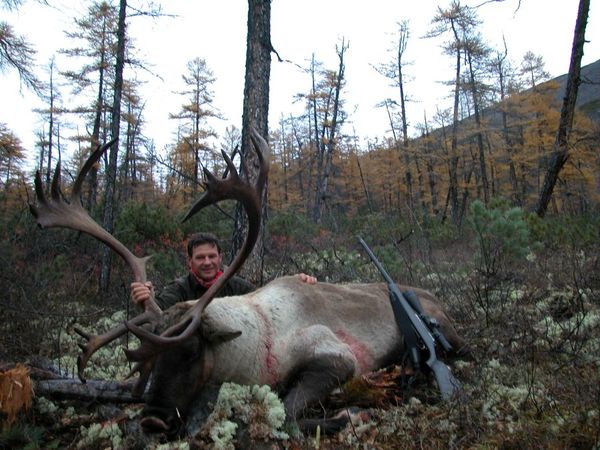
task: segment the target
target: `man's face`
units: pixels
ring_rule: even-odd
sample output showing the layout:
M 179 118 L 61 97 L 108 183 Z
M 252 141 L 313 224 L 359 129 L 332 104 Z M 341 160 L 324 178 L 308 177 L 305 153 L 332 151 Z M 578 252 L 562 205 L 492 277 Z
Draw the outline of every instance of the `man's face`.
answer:
M 215 245 L 207 244 L 196 245 L 193 249 L 192 256 L 188 258 L 188 264 L 198 277 L 206 281 L 212 280 L 220 269 L 222 261 L 222 256 Z

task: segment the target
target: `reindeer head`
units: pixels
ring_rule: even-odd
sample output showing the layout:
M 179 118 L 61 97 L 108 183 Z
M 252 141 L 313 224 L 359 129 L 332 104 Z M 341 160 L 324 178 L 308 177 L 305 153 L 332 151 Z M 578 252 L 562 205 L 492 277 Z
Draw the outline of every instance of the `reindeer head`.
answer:
M 222 151 L 229 173 L 226 178 L 219 179 L 205 169 L 205 191 L 201 198 L 190 208 L 183 220 L 186 220 L 205 207 L 227 199 L 233 199 L 241 202 L 248 216 L 248 233 L 242 248 L 217 282 L 199 299 L 194 304 L 176 305 L 174 313 L 164 314 L 154 300 L 146 301 L 142 313 L 124 324 L 101 335 L 93 335 L 78 328 L 74 329 L 88 341 L 80 345 L 82 352 L 78 359 L 78 375 L 84 383 L 84 369 L 91 356 L 100 348 L 129 331 L 136 335 L 142 342 L 136 350 L 125 350 L 129 360 L 136 363 L 130 375 L 139 372 L 139 379 L 134 388 L 134 394 L 141 395 L 153 370 L 154 374 L 146 416 L 141 425 L 148 431 L 174 432 L 179 422 L 175 418 L 185 413 L 194 393 L 198 391 L 206 377 L 206 371 L 210 369 L 210 353 L 206 344 L 211 338 L 201 334 L 202 313 L 217 293 L 242 265 L 250 253 L 259 235 L 262 192 L 266 183 L 268 168 L 268 145 L 256 131 L 252 129 L 251 138 L 261 166 L 255 186 L 251 186 L 247 180 L 242 180 L 230 158 Z M 30 204 L 30 210 L 41 228 L 64 227 L 87 233 L 105 243 L 125 260 L 132 270 L 135 281 L 146 282 L 146 258 L 137 258 L 120 242 L 95 222 L 81 205 L 80 197 L 82 183 L 90 169 L 114 142 L 112 141 L 97 149 L 88 159 L 80 171 L 73 186 L 71 201 L 65 200 L 60 190 L 60 161 L 57 165 L 51 187 L 51 195 L 48 199 L 44 193 L 40 174 L 36 172 L 35 185 L 37 205 Z M 156 334 L 140 326 L 149 323 L 158 324 L 165 321 L 168 317 L 172 318 L 166 329 Z
M 225 328 L 222 324 L 211 323 L 204 314 L 199 326 L 195 333 L 183 342 L 156 356 L 152 373 L 152 379 L 147 392 L 146 405 L 142 413 L 141 426 L 146 433 L 164 433 L 172 437 L 178 435 L 185 425 L 189 410 L 193 402 L 201 392 L 205 398 L 207 383 L 213 368 L 213 350 L 215 345 L 240 337 L 242 331 Z M 171 318 L 164 317 L 163 325 L 178 321 L 189 312 L 190 302 L 186 302 L 174 306 L 165 311 L 164 316 L 174 316 Z M 215 390 L 214 386 L 208 389 L 208 393 Z

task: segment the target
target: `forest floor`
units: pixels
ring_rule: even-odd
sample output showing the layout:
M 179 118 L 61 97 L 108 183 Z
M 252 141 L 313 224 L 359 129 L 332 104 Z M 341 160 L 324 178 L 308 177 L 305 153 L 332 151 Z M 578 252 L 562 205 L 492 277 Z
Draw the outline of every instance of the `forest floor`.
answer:
M 343 385 L 316 414 L 320 415 L 357 406 L 364 411 L 356 423 L 333 435 L 300 436 L 275 418 L 281 406 L 265 389 L 228 386 L 240 401 L 217 412 L 220 400 L 205 425 L 180 441 L 168 442 L 141 434 L 138 423 L 142 404 L 60 399 L 60 395 L 37 396 L 35 387 L 40 374 L 32 372 L 34 396 L 28 409 L 12 416 L 4 410 L 0 449 L 72 448 L 76 449 L 279 448 L 300 449 L 309 448 L 332 449 L 347 448 L 380 449 L 425 448 L 429 449 L 498 448 L 600 449 L 600 260 L 597 244 L 588 248 L 542 248 L 517 265 L 490 273 L 477 266 L 459 266 L 456 262 L 464 259 L 456 249 L 447 249 L 447 257 L 436 256 L 435 263 L 413 263 L 405 274 L 435 293 L 452 316 L 461 335 L 468 341 L 473 359 L 448 361 L 465 394 L 459 399 L 442 402 L 432 377 L 420 376 L 408 387 L 406 381 L 411 373 L 406 367 L 394 366 Z M 71 310 L 66 305 L 61 315 L 33 319 L 25 326 L 6 320 L 2 333 L 21 333 L 10 342 L 17 350 L 9 354 L 14 362 L 37 364 L 30 354 L 16 361 L 20 349 L 37 338 L 41 353 L 63 377 L 73 376 L 78 340 L 71 332 L 73 322 L 92 324 L 99 330 L 126 318 L 121 310 L 101 320 L 107 309 Z M 89 378 L 121 381 L 128 368 L 123 353 L 112 347 L 95 355 Z M 331 280 L 341 270 L 348 270 L 348 261 L 340 265 L 340 255 L 326 270 L 314 267 L 321 279 Z M 16 386 L 28 388 L 23 378 L 11 383 L 10 394 L 14 396 Z M 5 407 L 8 389 L 0 383 Z

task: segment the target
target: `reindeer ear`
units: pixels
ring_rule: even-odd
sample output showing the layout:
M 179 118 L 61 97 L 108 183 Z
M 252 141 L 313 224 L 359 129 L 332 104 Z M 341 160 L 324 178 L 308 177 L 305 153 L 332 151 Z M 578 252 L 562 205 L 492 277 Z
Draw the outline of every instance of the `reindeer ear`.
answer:
M 218 320 L 205 314 L 201 320 L 201 333 L 204 339 L 209 342 L 214 344 L 227 342 L 236 338 L 242 334 L 242 331 L 233 328 L 226 324 L 225 324 Z

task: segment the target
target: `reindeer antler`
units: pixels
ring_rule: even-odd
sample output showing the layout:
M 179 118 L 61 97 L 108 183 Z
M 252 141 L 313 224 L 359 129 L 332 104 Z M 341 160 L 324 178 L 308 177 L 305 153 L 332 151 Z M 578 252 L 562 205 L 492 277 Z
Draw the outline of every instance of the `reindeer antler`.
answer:
M 77 328 L 74 330 L 88 341 L 80 346 L 83 352 L 78 359 L 79 378 L 84 382 L 83 372 L 86 364 L 95 351 L 129 331 L 133 332 L 141 341 L 140 347 L 134 351 L 126 350 L 129 360 L 138 362 L 131 373 L 140 372 L 140 378 L 134 389 L 138 394 L 142 393 L 152 367 L 154 356 L 169 347 L 182 342 L 190 337 L 200 325 L 200 319 L 203 311 L 222 287 L 241 266 L 250 254 L 259 234 L 262 198 L 268 171 L 268 144 L 254 128 L 250 136 L 258 157 L 260 168 L 255 187 L 240 178 L 236 169 L 229 157 L 223 152 L 229 171 L 228 178 L 218 179 L 205 169 L 206 178 L 204 195 L 193 205 L 185 216 L 184 221 L 205 207 L 226 199 L 234 199 L 241 202 L 248 216 L 248 232 L 245 242 L 234 260 L 219 279 L 196 303 L 184 316 L 180 322 L 169 328 L 160 335 L 155 335 L 140 327 L 145 323 L 157 321 L 163 313 L 153 299 L 144 302 L 145 311 L 130 321 L 101 335 L 93 335 Z M 82 182 L 90 169 L 113 143 L 113 140 L 98 149 L 90 156 L 80 171 L 73 186 L 72 201 L 68 202 L 63 199 L 60 190 L 60 162 L 57 166 L 51 186 L 51 199 L 47 199 L 43 191 L 40 173 L 36 173 L 35 186 L 38 205 L 30 205 L 31 212 L 35 216 L 40 227 L 64 227 L 85 232 L 102 241 L 120 255 L 131 267 L 136 281 L 146 282 L 145 264 L 148 258 L 137 258 L 121 243 L 92 219 L 82 206 L 79 199 Z
M 37 201 L 37 205 L 29 204 L 30 210 L 36 219 L 40 228 L 61 227 L 69 228 L 87 233 L 103 242 L 111 248 L 125 260 L 132 270 L 136 281 L 146 282 L 146 258 L 139 258 L 134 255 L 121 243 L 90 217 L 88 212 L 82 206 L 80 198 L 82 184 L 91 167 L 97 162 L 102 155 L 115 141 L 113 140 L 103 146 L 99 146 L 90 156 L 80 171 L 73 186 L 70 203 L 64 199 L 60 190 L 61 162 L 57 163 L 51 186 L 51 199 L 47 198 L 43 189 L 40 172 L 36 170 L 35 183 L 35 189 Z
M 129 328 L 142 342 L 138 349 L 127 351 L 128 358 L 132 361 L 143 361 L 159 353 L 170 346 L 178 344 L 192 336 L 200 324 L 200 319 L 203 311 L 213 299 L 215 295 L 242 265 L 250 254 L 259 235 L 262 199 L 263 191 L 266 183 L 268 171 L 268 145 L 256 130 L 252 129 L 250 136 L 259 161 L 260 167 L 255 187 L 251 186 L 248 181 L 242 180 L 232 162 L 226 153 L 222 152 L 229 170 L 229 176 L 224 179 L 218 179 L 205 169 L 206 180 L 204 184 L 206 189 L 204 194 L 189 210 L 184 219 L 186 220 L 205 207 L 225 199 L 234 199 L 241 202 L 248 216 L 248 231 L 244 244 L 234 259 L 214 285 L 212 285 L 179 322 L 166 330 L 160 335 L 156 335 L 131 323 L 127 324 Z
M 40 228 L 62 227 L 84 232 L 96 238 L 106 244 L 125 260 L 132 270 L 135 281 L 146 282 L 146 263 L 149 257 L 139 258 L 91 218 L 88 212 L 83 208 L 80 197 L 82 184 L 90 169 L 100 158 L 104 152 L 114 144 L 114 140 L 102 146 L 99 146 L 89 157 L 81 169 L 73 186 L 70 201 L 65 200 L 60 189 L 61 167 L 60 160 L 57 164 L 51 185 L 50 198 L 45 195 L 39 170 L 35 174 L 35 189 L 37 201 L 37 205 L 29 204 L 30 211 L 36 219 Z M 128 331 L 126 325 L 122 325 L 102 335 L 96 336 L 76 328 L 76 332 L 88 340 L 87 344 L 79 344 L 83 352 L 78 359 L 78 373 L 81 380 L 85 382 L 83 371 L 87 362 L 94 352 Z M 162 313 L 159 306 L 152 300 L 144 303 L 145 311 L 131 322 L 140 325 L 157 319 Z

